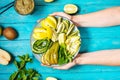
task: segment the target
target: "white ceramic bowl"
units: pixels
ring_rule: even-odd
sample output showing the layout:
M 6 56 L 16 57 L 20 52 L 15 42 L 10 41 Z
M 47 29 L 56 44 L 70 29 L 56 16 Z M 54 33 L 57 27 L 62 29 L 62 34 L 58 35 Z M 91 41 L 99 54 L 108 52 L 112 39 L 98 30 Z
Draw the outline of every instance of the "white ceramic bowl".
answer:
M 32 50 L 32 46 L 35 41 L 36 40 L 32 37 L 34 29 L 37 27 L 40 27 L 40 22 L 44 19 L 39 20 L 39 21 L 35 27 L 34 28 L 32 32 L 30 42 L 31 46 L 31 50 Z M 38 61 L 41 62 L 41 60 L 42 54 L 37 54 L 33 53 L 33 54 Z M 73 59 L 76 57 L 80 50 L 80 45 L 79 48 L 75 55 L 74 54 Z M 62 17 L 62 18 L 67 20 L 71 23 L 73 23 L 73 22 L 66 18 Z M 77 26 L 75 26 L 74 29 L 74 31 L 78 30 Z M 51 65 L 54 66 L 60 66 L 58 65 Z M 77 35 L 80 36 L 80 33 Z M 80 37 L 80 41 L 81 43 L 81 39 Z

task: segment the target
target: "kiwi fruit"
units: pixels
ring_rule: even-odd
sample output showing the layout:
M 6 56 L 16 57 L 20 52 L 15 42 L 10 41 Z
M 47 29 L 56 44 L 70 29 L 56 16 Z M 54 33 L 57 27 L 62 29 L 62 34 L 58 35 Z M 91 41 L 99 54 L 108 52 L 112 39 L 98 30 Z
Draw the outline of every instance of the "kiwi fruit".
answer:
M 2 27 L 0 25 L 0 37 L 2 34 Z
M 8 40 L 12 40 L 16 38 L 17 37 L 17 33 L 16 30 L 10 27 L 8 27 L 3 30 L 3 34 Z

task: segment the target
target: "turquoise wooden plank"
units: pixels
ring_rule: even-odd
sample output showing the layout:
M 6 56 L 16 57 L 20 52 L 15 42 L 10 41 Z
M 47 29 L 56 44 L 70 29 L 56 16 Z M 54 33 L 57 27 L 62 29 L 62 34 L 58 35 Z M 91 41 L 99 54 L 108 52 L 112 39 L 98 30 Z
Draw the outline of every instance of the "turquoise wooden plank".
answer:
M 32 53 L 30 45 L 30 40 L 22 40 L 14 41 L 16 40 L 12 41 L 0 41 L 0 48 L 2 48 L 8 51 L 12 54 L 12 56 L 22 55 L 28 53 L 31 57 L 32 54 L 30 53 Z
M 80 27 L 79 29 L 81 34 L 81 38 L 83 39 L 85 38 L 89 38 L 96 39 L 94 38 L 102 39 L 106 38 L 110 39 L 115 38 L 120 38 L 119 34 L 120 36 L 120 30 L 119 32 L 120 26 L 114 26 L 116 27 L 102 28 L 84 28 Z M 9 24 L 11 23 L 5 24 L 0 24 L 5 28 L 9 26 L 10 26 L 17 30 L 19 35 L 17 39 L 15 40 L 29 39 L 30 39 L 31 34 L 34 27 L 37 23 L 38 22 L 33 22 L 35 23 L 23 23 Z M 7 40 L 5 37 L 2 36 L 1 35 L 0 40 Z
M 119 49 L 120 47 L 120 38 L 109 39 L 108 37 L 108 39 L 106 38 L 102 39 L 82 39 L 82 43 L 80 52 L 89 52 L 98 50 L 109 49 Z M 32 54 L 30 46 L 30 40 L 15 40 L 13 41 L 0 41 L 0 47 L 7 50 L 8 51 L 13 55 L 15 56 L 20 55 L 27 53 L 30 53 L 28 54 L 32 55 L 31 52 Z
M 36 8 L 33 14 L 32 15 L 28 15 L 26 16 L 20 15 L 15 11 L 13 7 L 12 7 L 5 12 L 3 13 L 5 14 L 1 14 L 0 17 L 0 24 L 9 23 L 14 23 L 23 22 L 21 23 L 30 22 L 35 22 L 39 19 L 41 19 L 45 17 L 54 12 L 59 12 L 63 11 L 63 7 L 65 6 L 55 5 L 48 5 L 44 6 L 36 6 Z M 93 12 L 107 8 L 109 8 L 117 5 L 104 5 L 98 4 L 100 5 L 88 5 L 90 6 L 86 5 L 77 5 L 82 9 L 77 13 L 80 14 L 80 13 L 83 14 Z M 100 7 L 95 7 L 98 6 Z M 120 5 L 119 3 L 118 5 Z M 46 9 L 48 10 L 45 10 Z M 15 17 L 16 16 L 18 17 Z
M 85 5 L 93 4 L 91 5 L 96 4 L 100 4 L 109 5 L 113 5 L 114 4 L 115 5 L 120 4 L 119 2 L 120 2 L 119 0 L 109 0 L 111 1 L 107 0 L 55 0 L 55 1 L 51 3 L 47 3 L 43 1 L 45 0 L 35 0 L 35 4 L 38 5 L 62 5 L 62 6 L 68 3 L 79 4 L 87 4 Z M 5 5 L 6 4 L 11 2 L 15 0 L 0 0 L 1 5 L 0 6 L 0 7 Z
M 13 27 L 18 33 L 18 38 L 17 36 L 16 40 L 26 39 L 30 39 L 31 34 L 34 27 L 37 23 L 38 22 L 33 22 L 35 23 L 23 23 L 9 24 L 1 24 L 1 26 L 5 27 L 3 28 L 9 27 Z M 0 40 L 8 40 L 3 36 L 2 37 L 1 35 Z
M 91 65 L 79 65 L 74 67 L 69 70 L 59 70 L 55 69 L 42 66 L 40 64 L 33 56 L 33 63 L 31 63 L 27 64 L 27 68 L 33 68 L 38 71 L 40 72 L 38 73 L 42 73 L 46 74 L 44 73 L 53 74 L 61 74 L 59 73 L 64 74 L 68 74 L 69 73 L 73 74 L 77 73 L 79 74 L 86 73 L 90 73 L 88 72 L 93 73 L 97 73 L 104 72 L 102 73 L 107 72 L 107 73 L 112 72 L 120 72 L 120 67 L 118 66 L 115 67 L 111 66 L 105 66 Z M 15 64 L 14 66 L 12 62 L 11 64 L 10 64 L 6 66 L 4 66 L 0 65 L 0 72 L 1 70 L 0 74 L 10 73 L 8 74 L 10 74 L 14 72 L 15 70 L 16 72 L 16 69 Z
M 34 62 L 33 64 L 28 64 L 27 67 L 32 67 L 41 72 L 42 76 L 43 76 L 43 80 L 48 76 L 53 76 L 58 78 L 62 80 L 106 80 L 119 80 L 120 78 L 120 68 L 119 66 L 115 67 L 111 66 L 100 66 L 96 65 L 92 66 L 91 65 L 77 66 L 71 69 L 66 71 L 56 70 L 49 68 L 40 66 L 39 62 L 34 58 L 31 51 L 30 46 L 30 34 L 33 28 L 36 23 L 36 21 L 40 18 L 46 17 L 49 14 L 58 11 L 63 11 L 63 8 L 65 4 L 69 3 L 73 3 L 78 5 L 81 9 L 78 14 L 83 14 L 93 12 L 107 8 L 115 6 L 120 6 L 119 0 L 95 0 L 56 0 L 55 2 L 51 3 L 46 3 L 42 0 L 35 0 L 36 2 L 36 8 L 35 12 L 31 15 L 26 16 L 22 16 L 18 14 L 15 12 L 13 7 L 6 11 L 4 14 L 0 15 L 0 25 L 7 26 L 11 26 L 15 28 L 19 33 L 19 37 L 15 40 L 13 41 L 9 41 L 2 37 L 0 37 L 0 47 L 10 52 L 14 57 L 18 55 L 22 55 L 26 53 L 29 53 L 30 56 L 33 57 Z M 82 41 L 82 45 L 81 50 L 80 52 L 84 52 L 88 51 L 89 52 L 98 50 L 109 49 L 113 49 L 120 48 L 120 30 L 119 32 L 120 26 L 117 27 L 105 28 L 79 28 L 81 32 Z M 8 80 L 9 77 L 12 72 L 16 70 L 15 66 L 12 63 L 7 66 L 4 66 L 0 65 L 0 79 L 3 80 Z M 0 6 L 1 7 L 10 2 L 14 0 L 0 0 L 1 5 Z
M 88 72 L 90 73 L 84 73 L 78 74 L 80 73 L 70 74 L 72 73 L 64 74 L 61 73 L 57 75 L 56 74 L 52 74 L 42 73 L 43 75 L 42 74 L 42 79 L 40 80 L 45 80 L 46 77 L 51 76 L 58 78 L 60 80 L 119 80 L 120 79 L 119 75 L 120 77 L 120 73 L 118 72 L 107 72 L 101 73 L 103 72 L 97 73 L 97 76 L 96 73 L 92 73 Z M 1 80 L 9 80 L 9 77 L 11 75 L 7 74 L 0 74 Z M 6 77 L 7 75 L 8 77 Z M 105 76 L 107 77 L 104 77 Z

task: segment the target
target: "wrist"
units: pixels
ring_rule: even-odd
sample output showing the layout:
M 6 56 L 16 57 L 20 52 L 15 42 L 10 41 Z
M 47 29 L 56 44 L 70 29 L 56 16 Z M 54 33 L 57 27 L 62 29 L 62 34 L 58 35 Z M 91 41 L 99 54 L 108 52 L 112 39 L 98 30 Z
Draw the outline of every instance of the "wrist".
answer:
M 81 15 L 74 15 L 76 16 L 71 16 L 71 21 L 77 26 L 81 26 L 81 21 L 80 23 L 81 19 Z
M 84 58 L 79 57 L 75 59 L 74 62 L 76 65 L 85 64 L 86 64 L 86 60 L 85 62 Z

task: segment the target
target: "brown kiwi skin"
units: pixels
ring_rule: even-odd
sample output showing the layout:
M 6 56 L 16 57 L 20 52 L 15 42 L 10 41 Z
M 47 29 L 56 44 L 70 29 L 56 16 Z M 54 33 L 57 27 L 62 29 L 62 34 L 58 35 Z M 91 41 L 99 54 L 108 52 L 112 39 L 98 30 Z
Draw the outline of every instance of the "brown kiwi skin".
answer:
M 16 30 L 11 27 L 8 27 L 3 30 L 3 34 L 8 40 L 12 40 L 16 38 L 17 38 L 18 34 Z

